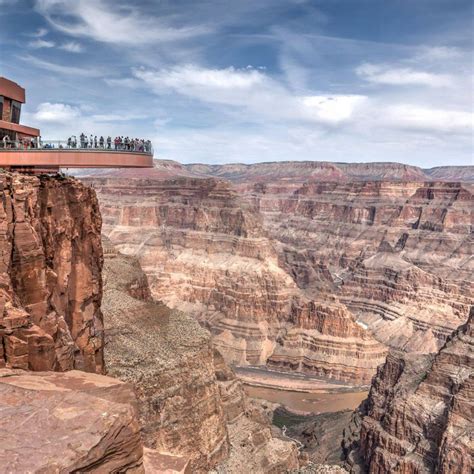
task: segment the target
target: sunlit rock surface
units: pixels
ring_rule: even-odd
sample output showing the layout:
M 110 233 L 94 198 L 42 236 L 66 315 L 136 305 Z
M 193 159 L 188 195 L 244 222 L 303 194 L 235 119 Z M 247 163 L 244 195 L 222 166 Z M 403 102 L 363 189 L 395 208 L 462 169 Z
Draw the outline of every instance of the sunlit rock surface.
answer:
M 103 372 L 103 331 L 100 304 L 102 292 L 101 270 L 102 264 L 102 251 L 100 241 L 101 219 L 97 200 L 94 191 L 75 180 L 58 177 L 35 177 L 18 174 L 0 173 L 0 254 L 0 367 L 59 371 L 78 369 L 93 372 Z
M 240 198 L 229 183 L 212 179 L 178 178 L 174 180 L 101 178 L 91 181 L 101 200 L 105 234 L 122 252 L 137 256 L 149 279 L 152 296 L 172 307 L 193 315 L 212 332 L 214 344 L 224 356 L 227 362 L 238 365 L 271 363 L 272 367 L 305 371 L 365 383 L 369 382 L 377 366 L 383 362 L 386 350 L 369 332 L 355 322 L 352 314 L 331 295 L 326 292 L 308 297 L 283 265 L 275 241 L 267 238 L 261 216 L 252 205 Z M 321 269 L 321 278 L 326 282 L 328 278 Z
M 53 473 L 78 472 L 117 473 L 121 472 L 144 473 L 143 462 L 143 452 L 136 408 L 136 399 L 130 385 L 102 375 L 73 370 L 65 373 L 49 372 L 31 372 L 14 369 L 0 369 L 0 473 Z
M 423 355 L 395 353 L 388 356 L 387 361 L 378 371 L 371 388 L 368 399 L 362 410 L 362 419 L 360 423 L 360 440 L 355 442 L 348 456 L 353 472 L 434 473 L 449 473 L 466 474 L 471 473 L 474 466 L 473 458 L 474 396 L 474 310 L 472 310 L 468 321 L 450 336 L 440 351 L 433 355 Z M 358 427 L 354 432 L 357 439 Z

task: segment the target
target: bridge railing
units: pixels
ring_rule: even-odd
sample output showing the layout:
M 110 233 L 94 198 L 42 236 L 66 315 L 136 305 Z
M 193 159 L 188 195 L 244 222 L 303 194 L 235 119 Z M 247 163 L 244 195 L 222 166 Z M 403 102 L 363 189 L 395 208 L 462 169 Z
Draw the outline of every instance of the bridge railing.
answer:
M 115 145 L 113 141 L 109 144 L 106 142 L 102 144 L 99 142 L 88 143 L 87 146 L 83 143 L 66 140 L 60 140 L 30 139 L 32 140 L 14 141 L 10 140 L 4 141 L 0 140 L 0 152 L 5 151 L 19 150 L 24 151 L 50 150 L 73 151 L 78 150 L 82 151 L 105 152 L 143 153 L 153 155 L 153 147 L 151 142 L 147 141 L 141 144 L 130 143 L 130 144 Z

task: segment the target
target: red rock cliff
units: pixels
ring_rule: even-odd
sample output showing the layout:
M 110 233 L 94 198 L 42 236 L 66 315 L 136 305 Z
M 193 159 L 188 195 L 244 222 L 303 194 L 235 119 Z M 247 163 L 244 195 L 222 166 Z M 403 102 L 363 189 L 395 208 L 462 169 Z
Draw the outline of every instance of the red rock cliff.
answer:
M 76 369 L 99 373 L 103 371 L 103 329 L 100 305 L 102 294 L 101 270 L 103 261 L 100 238 L 101 220 L 98 204 L 94 191 L 75 180 L 58 177 L 36 177 L 4 173 L 0 177 L 0 253 L 0 367 L 61 371 Z
M 455 332 L 436 355 L 419 356 L 396 354 L 389 355 L 386 364 L 379 369 L 374 379 L 367 403 L 367 416 L 363 419 L 360 434 L 360 453 L 369 473 L 420 473 L 471 474 L 473 467 L 474 452 L 472 440 L 474 416 L 474 310 L 472 308 L 468 321 Z

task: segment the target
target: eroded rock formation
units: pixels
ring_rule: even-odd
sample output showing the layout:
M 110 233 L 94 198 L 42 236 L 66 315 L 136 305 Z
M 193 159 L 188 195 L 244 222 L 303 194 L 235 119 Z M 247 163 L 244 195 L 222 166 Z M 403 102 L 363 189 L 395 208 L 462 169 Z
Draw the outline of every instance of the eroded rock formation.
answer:
M 363 408 L 359 443 L 355 442 L 356 449 L 348 456 L 355 472 L 361 469 L 373 473 L 447 473 L 466 474 L 471 473 L 474 466 L 473 432 L 474 424 L 474 309 L 472 309 L 468 321 L 452 334 L 438 353 L 424 356 L 402 353 L 393 353 L 388 356 L 385 365 L 379 369 L 372 385 L 367 402 Z
M 173 180 L 100 178 L 91 181 L 100 197 L 104 221 L 104 231 L 122 252 L 138 256 L 141 264 L 149 279 L 152 295 L 172 307 L 193 315 L 213 333 L 213 342 L 230 364 L 265 364 L 268 360 L 273 367 L 290 368 L 365 383 L 369 382 L 377 366 L 384 361 L 386 348 L 355 322 L 350 312 L 333 297 L 325 293 L 306 296 L 283 263 L 274 242 L 267 238 L 262 219 L 254 205 L 241 199 L 229 183 L 213 179 L 177 178 Z M 321 268 L 321 279 L 331 285 L 330 279 Z
M 103 372 L 103 331 L 100 304 L 102 289 L 101 271 L 102 263 L 102 252 L 100 240 L 101 220 L 95 192 L 75 180 L 56 177 L 35 177 L 18 174 L 1 173 L 0 180 L 0 367 L 61 371 L 77 369 L 93 372 Z
M 147 447 L 155 449 L 154 457 L 172 454 L 185 460 L 193 472 L 204 472 L 220 463 L 245 466 L 248 461 L 259 467 L 256 472 L 275 472 L 279 469 L 290 469 L 298 466 L 297 449 L 293 443 L 274 438 L 267 421 L 248 408 L 242 386 L 219 353 L 212 348 L 209 332 L 199 326 L 195 319 L 181 311 L 171 310 L 163 304 L 150 300 L 147 280 L 136 259 L 119 254 L 109 242 L 105 241 L 104 290 L 103 307 L 106 335 L 105 359 L 109 374 L 133 384 L 137 392 L 144 441 Z M 236 443 L 236 437 L 245 444 Z
M 279 243 L 279 253 L 282 264 L 308 296 L 328 292 L 336 294 L 364 327 L 370 328 L 381 342 L 403 350 L 435 351 L 441 346 L 448 335 L 466 319 L 473 295 L 472 226 L 473 195 L 469 185 L 457 183 L 410 183 L 373 181 L 355 182 L 308 182 L 301 184 L 284 181 L 270 184 L 258 185 L 238 184 L 246 200 L 255 204 L 264 218 L 264 228 L 269 236 Z

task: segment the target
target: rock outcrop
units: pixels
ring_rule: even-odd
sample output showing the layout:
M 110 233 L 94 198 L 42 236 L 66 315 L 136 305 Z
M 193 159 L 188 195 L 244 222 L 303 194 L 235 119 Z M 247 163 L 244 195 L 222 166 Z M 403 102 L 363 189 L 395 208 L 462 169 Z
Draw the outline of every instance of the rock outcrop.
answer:
M 49 372 L 29 372 L 16 369 L 0 369 L 0 473 L 6 473 L 75 472 L 114 473 L 144 473 L 143 460 L 143 450 L 136 410 L 136 399 L 130 385 L 102 375 L 73 370 L 65 373 Z
M 0 354 L 0 367 L 15 368 L 43 371 L 50 370 L 61 371 L 76 369 L 99 373 L 103 371 L 103 331 L 100 304 L 102 293 L 101 269 L 102 265 L 102 250 L 100 241 L 101 219 L 97 201 L 94 191 L 75 180 L 58 177 L 35 177 L 18 174 L 2 173 L 0 177 Z
M 267 238 L 261 216 L 252 204 L 241 199 L 229 183 L 212 179 L 178 178 L 174 180 L 129 180 L 100 178 L 91 181 L 99 196 L 104 219 L 104 232 L 122 252 L 137 256 L 149 279 L 152 296 L 172 307 L 193 315 L 212 333 L 214 344 L 229 363 L 240 365 L 269 363 L 274 367 L 305 371 L 363 383 L 369 382 L 377 366 L 384 361 L 386 348 L 355 322 L 350 312 L 332 296 L 315 294 L 308 298 L 285 267 L 273 241 Z M 328 280 L 321 269 L 321 278 Z
M 396 473 L 447 473 L 466 474 L 471 473 L 474 467 L 473 431 L 474 425 L 474 309 L 472 309 L 467 323 L 461 326 L 446 342 L 439 352 L 434 355 L 421 356 L 412 354 L 393 353 L 388 356 L 385 365 L 378 370 L 363 411 L 358 448 L 348 456 L 356 473 L 360 469 L 373 473 L 391 472 Z M 361 465 L 357 466 L 357 459 Z
M 297 449 L 293 443 L 273 438 L 268 422 L 252 414 L 248 408 L 242 386 L 219 353 L 213 349 L 209 333 L 191 316 L 150 299 L 147 280 L 136 259 L 116 252 L 111 244 L 105 239 L 104 291 L 103 306 L 106 336 L 105 359 L 109 374 L 133 384 L 138 396 L 143 438 L 146 446 L 155 450 L 154 466 L 160 466 L 166 456 L 171 454 L 185 462 L 193 472 L 204 472 L 221 463 L 245 466 L 246 456 L 259 466 L 258 472 L 274 472 L 278 469 L 290 469 L 298 466 Z M 245 441 L 244 446 L 234 442 L 236 436 Z

